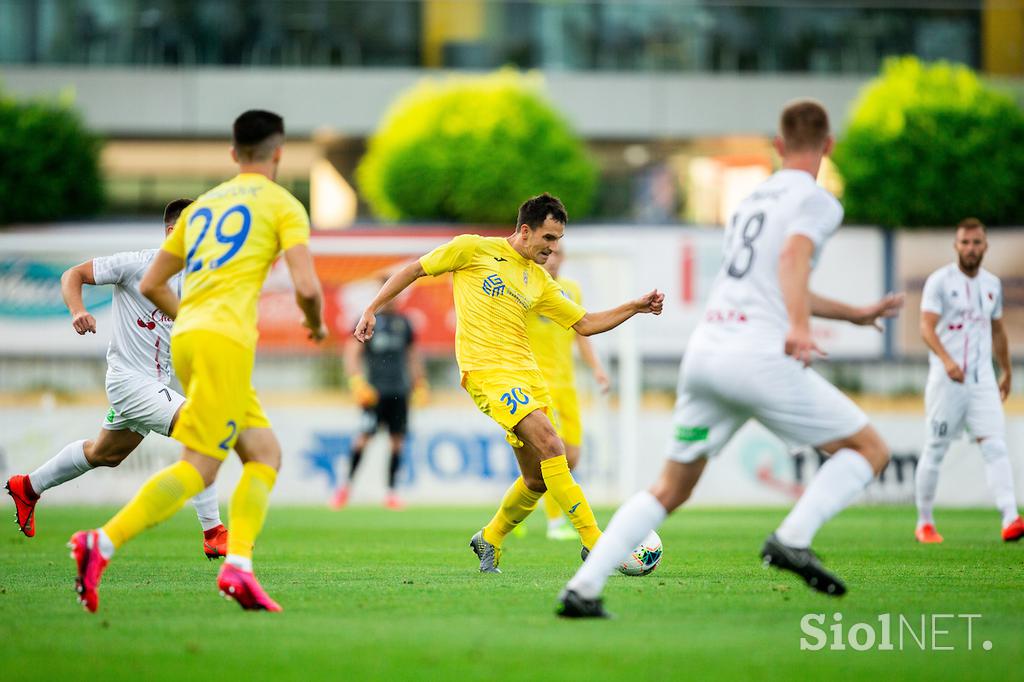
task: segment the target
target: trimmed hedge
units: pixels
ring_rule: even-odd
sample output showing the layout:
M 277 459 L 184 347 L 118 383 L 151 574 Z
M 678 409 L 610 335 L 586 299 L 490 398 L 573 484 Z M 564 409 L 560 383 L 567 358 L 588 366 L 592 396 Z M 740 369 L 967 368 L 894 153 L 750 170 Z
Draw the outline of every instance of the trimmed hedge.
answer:
M 1024 114 L 1011 96 L 983 84 L 971 69 L 947 63 L 924 64 L 912 57 L 887 60 L 880 76 L 865 87 L 854 106 L 850 124 L 832 156 L 846 184 L 843 198 L 848 222 L 872 223 L 890 226 L 933 226 L 954 224 L 965 216 L 975 216 L 990 224 L 1024 224 Z
M 37 222 L 87 217 L 96 214 L 103 206 L 103 185 L 99 169 L 100 141 L 86 129 L 78 114 L 69 107 L 54 103 L 40 101 L 20 102 L 0 96 L 0 225 L 18 222 Z
M 490 75 L 424 80 L 400 97 L 392 106 L 369 143 L 368 151 L 356 171 L 359 188 L 375 215 L 386 220 L 424 221 L 429 220 L 481 223 L 514 223 L 518 205 L 526 198 L 547 191 L 561 198 L 573 219 L 588 215 L 592 208 L 597 185 L 598 172 L 585 147 L 562 116 L 542 97 L 538 80 L 505 70 Z

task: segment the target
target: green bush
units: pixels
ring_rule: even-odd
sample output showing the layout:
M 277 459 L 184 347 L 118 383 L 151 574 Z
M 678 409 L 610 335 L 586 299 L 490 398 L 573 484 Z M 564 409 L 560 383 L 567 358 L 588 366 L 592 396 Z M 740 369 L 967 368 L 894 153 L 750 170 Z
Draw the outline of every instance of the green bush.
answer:
M 514 223 L 516 209 L 523 199 L 547 191 L 561 198 L 574 219 L 588 215 L 593 205 L 598 174 L 582 143 L 564 119 L 542 97 L 536 80 L 506 70 L 489 75 L 422 81 L 394 103 L 373 137 L 356 173 L 360 191 L 376 215 L 387 220 L 438 220 L 483 223 Z
M 86 129 L 79 116 L 69 107 L 60 104 L 39 101 L 19 102 L 0 96 L 0 225 L 18 222 L 37 222 L 92 216 L 103 206 L 103 187 L 99 169 L 100 141 Z
M 848 222 L 863 222 L 894 226 L 950 225 L 967 216 L 975 216 L 991 224 L 1024 224 L 1024 114 L 1010 96 L 983 84 L 969 68 L 945 63 L 923 64 L 913 57 L 887 60 L 881 75 L 864 88 L 855 104 L 849 126 L 832 156 L 846 184 L 843 198 Z

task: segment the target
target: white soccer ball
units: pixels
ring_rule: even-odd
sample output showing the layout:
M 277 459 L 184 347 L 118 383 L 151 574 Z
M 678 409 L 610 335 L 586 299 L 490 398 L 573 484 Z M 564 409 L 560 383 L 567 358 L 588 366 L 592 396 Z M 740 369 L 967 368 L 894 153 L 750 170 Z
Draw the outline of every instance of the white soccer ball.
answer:
M 646 576 L 655 570 L 661 561 L 663 550 L 661 539 L 653 529 L 648 535 L 633 551 L 628 559 L 618 566 L 618 571 L 627 576 Z

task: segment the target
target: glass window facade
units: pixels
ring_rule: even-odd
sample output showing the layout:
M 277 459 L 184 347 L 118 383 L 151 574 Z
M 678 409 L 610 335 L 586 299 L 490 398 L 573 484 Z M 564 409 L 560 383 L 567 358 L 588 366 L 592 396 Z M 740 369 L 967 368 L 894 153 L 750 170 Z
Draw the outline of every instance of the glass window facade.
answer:
M 887 55 L 914 54 L 927 59 L 946 59 L 981 68 L 983 2 L 967 0 L 927 2 L 805 1 L 589 0 L 0 0 L 0 64 L 332 67 L 416 67 L 491 68 L 509 64 L 529 68 L 600 71 L 873 73 Z M 457 23 L 461 13 L 478 17 L 447 36 L 443 29 L 428 28 L 424 16 L 443 5 L 445 21 Z

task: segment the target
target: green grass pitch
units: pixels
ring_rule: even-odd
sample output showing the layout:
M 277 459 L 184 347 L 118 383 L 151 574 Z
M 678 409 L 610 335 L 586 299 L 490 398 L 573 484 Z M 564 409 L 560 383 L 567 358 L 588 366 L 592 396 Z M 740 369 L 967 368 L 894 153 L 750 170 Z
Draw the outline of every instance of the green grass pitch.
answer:
M 88 615 L 76 603 L 72 589 L 73 567 L 64 543 L 72 531 L 105 521 L 110 509 L 41 507 L 37 515 L 38 537 L 26 540 L 7 520 L 0 543 L 0 653 L 4 680 L 236 679 L 315 680 L 749 680 L 1020 679 L 1024 657 L 1024 545 L 1004 545 L 998 538 L 998 517 L 994 511 L 942 511 L 938 518 L 945 545 L 920 547 L 912 539 L 914 515 L 910 508 L 856 508 L 843 513 L 819 534 L 815 547 L 851 588 L 848 596 L 836 600 L 812 592 L 790 575 L 762 569 L 756 554 L 764 537 L 782 517 L 783 510 L 682 510 L 661 529 L 666 552 L 660 568 L 647 578 L 612 577 L 606 593 L 606 605 L 617 617 L 612 621 L 564 622 L 553 616 L 556 595 L 579 562 L 577 544 L 544 540 L 542 514 L 532 517 L 529 535 L 506 541 L 502 575 L 480 575 L 467 541 L 491 513 L 484 508 L 413 509 L 400 513 L 360 507 L 336 513 L 317 508 L 272 508 L 256 555 L 258 577 L 285 609 L 282 614 L 247 613 L 218 597 L 214 582 L 217 566 L 201 557 L 199 530 L 190 508 L 124 547 L 104 576 L 99 614 Z M 824 613 L 828 629 L 839 611 L 845 628 L 866 621 L 880 637 L 879 614 L 893 613 L 893 651 L 801 651 L 801 621 L 806 613 Z M 921 615 L 927 616 L 926 647 L 932 648 L 932 614 L 981 614 L 972 622 L 972 649 L 968 651 L 966 619 L 939 619 L 936 643 L 955 650 L 923 650 L 905 629 L 902 652 L 896 632 L 901 614 L 919 630 Z M 7 518 L 13 509 L 5 503 L 0 511 Z

